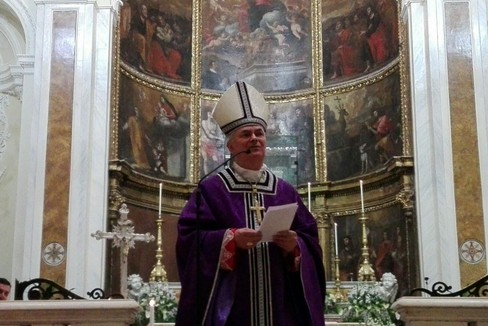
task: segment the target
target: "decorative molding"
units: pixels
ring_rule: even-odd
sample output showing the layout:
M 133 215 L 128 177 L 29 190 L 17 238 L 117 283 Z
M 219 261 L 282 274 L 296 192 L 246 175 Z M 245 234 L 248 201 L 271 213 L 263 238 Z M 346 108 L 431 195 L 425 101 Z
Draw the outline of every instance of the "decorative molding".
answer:
M 123 5 L 123 1 L 121 0 L 111 0 L 111 5 L 115 12 L 118 14 L 121 6 Z
M 483 245 L 478 240 L 472 239 L 468 239 L 461 245 L 460 250 L 460 258 L 465 262 L 472 265 L 477 264 L 481 262 L 485 256 L 485 249 Z
M 26 48 L 24 53 L 30 54 L 34 54 L 36 39 L 35 37 L 36 33 L 35 23 L 34 19 L 29 10 L 24 3 L 26 1 L 10 0 L 3 0 L 6 4 L 17 17 L 18 21 L 21 25 L 23 29 L 23 33 L 25 36 Z
M 57 266 L 61 264 L 65 259 L 66 255 L 66 251 L 63 245 L 59 243 L 55 242 L 50 242 L 52 243 L 47 244 L 44 249 L 42 258 L 44 262 L 45 263 L 50 266 Z
M 19 55 L 18 58 L 18 65 L 11 65 L 6 67 L 2 70 L 0 70 L 0 93 L 7 94 L 13 96 L 22 101 L 24 75 L 33 75 L 34 65 L 34 57 L 26 55 Z
M 400 19 L 401 17 L 405 22 L 407 18 L 407 13 L 409 8 L 413 3 L 417 3 L 421 4 L 426 2 L 426 0 L 401 0 L 400 6 L 401 6 L 399 15 Z
M 23 75 L 21 72 L 21 66 L 9 66 L 1 72 L 0 70 L 0 93 L 11 95 L 19 99 L 20 100 L 22 96 Z
M 425 288 L 416 288 L 411 291 L 409 295 L 414 295 L 418 292 L 419 293 L 424 293 L 430 296 L 435 297 L 482 297 L 486 298 L 488 294 L 486 291 L 486 287 L 488 284 L 488 275 L 486 275 L 481 278 L 475 282 L 462 289 L 455 292 L 452 292 L 453 287 L 441 281 L 434 282 L 430 290 Z

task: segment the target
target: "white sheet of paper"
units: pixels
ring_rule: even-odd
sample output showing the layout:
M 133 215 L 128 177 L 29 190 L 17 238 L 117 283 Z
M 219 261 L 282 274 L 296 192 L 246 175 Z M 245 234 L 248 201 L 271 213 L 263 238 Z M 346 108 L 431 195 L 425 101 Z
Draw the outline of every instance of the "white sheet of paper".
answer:
M 287 204 L 275 206 L 270 206 L 265 213 L 263 220 L 260 227 L 260 231 L 262 232 L 262 242 L 272 241 L 272 238 L 277 232 L 289 229 L 291 225 L 298 207 L 298 203 L 290 203 L 292 204 Z

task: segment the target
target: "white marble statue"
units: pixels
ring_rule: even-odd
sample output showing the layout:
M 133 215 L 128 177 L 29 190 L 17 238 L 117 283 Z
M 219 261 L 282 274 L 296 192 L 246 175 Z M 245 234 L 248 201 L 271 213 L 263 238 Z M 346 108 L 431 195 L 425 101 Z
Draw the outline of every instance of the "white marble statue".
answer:
M 392 303 L 395 301 L 398 289 L 398 283 L 396 277 L 391 273 L 384 273 L 382 276 L 381 281 L 378 287 L 378 294 L 386 301 Z
M 134 299 L 134 300 L 138 301 L 141 296 L 145 293 L 147 293 L 149 289 L 148 288 L 145 284 L 141 276 L 137 274 L 132 274 L 128 276 L 128 298 Z

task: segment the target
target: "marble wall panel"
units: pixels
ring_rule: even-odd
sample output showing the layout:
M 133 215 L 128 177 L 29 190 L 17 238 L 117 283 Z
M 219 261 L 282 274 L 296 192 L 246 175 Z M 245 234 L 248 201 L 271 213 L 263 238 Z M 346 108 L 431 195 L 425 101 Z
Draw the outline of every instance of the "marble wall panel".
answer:
M 46 158 L 44 210 L 41 272 L 41 276 L 63 284 L 65 280 L 65 252 L 67 244 L 67 226 L 69 207 L 72 124 L 73 112 L 74 67 L 75 63 L 76 11 L 58 11 L 53 13 L 51 77 L 50 83 L 48 128 Z
M 454 184 L 458 235 L 461 275 L 461 283 L 465 286 L 475 281 L 486 274 L 486 269 L 483 228 L 483 212 L 481 198 L 480 163 L 479 158 L 473 76 L 473 69 L 469 3 L 465 2 L 445 2 L 447 61 L 449 73 L 449 94 L 451 125 Z

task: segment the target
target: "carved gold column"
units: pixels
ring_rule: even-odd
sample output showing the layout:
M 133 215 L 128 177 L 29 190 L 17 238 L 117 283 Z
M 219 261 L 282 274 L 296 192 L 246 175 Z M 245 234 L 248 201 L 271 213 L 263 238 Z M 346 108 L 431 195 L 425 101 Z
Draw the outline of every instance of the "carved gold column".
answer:
M 125 203 L 126 198 L 120 193 L 120 181 L 117 173 L 109 178 L 109 184 L 108 207 L 108 217 L 109 221 L 114 221 L 118 218 L 119 214 L 119 209 L 123 203 Z
M 328 245 L 330 242 L 330 228 L 329 217 L 327 213 L 323 212 L 313 214 L 317 222 L 319 238 L 319 242 L 323 252 L 323 264 L 327 275 L 328 274 L 328 270 L 327 266 L 331 266 L 331 262 L 327 260 L 329 256 L 330 257 L 327 243 Z
M 413 244 L 410 240 L 411 234 L 414 230 L 414 208 L 415 194 L 413 180 L 413 175 L 409 174 L 405 174 L 402 178 L 403 185 L 403 189 L 397 194 L 396 199 L 401 205 L 404 213 L 405 219 L 405 235 L 406 257 L 406 261 L 411 261 L 411 255 L 413 254 L 414 250 Z M 405 276 L 406 283 L 406 287 L 410 289 L 414 286 L 410 280 L 415 279 L 416 273 L 410 264 L 406 264 L 406 271 L 405 269 L 406 277 Z

